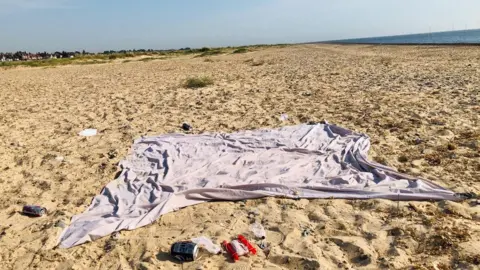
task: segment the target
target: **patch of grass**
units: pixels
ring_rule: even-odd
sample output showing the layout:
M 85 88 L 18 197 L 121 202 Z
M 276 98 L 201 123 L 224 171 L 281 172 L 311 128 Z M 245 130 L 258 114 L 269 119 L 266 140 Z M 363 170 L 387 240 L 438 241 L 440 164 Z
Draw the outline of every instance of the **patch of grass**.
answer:
M 123 60 L 122 63 L 128 63 L 133 61 L 131 60 L 126 59 L 128 60 Z
M 204 52 L 197 57 L 200 57 L 211 56 L 223 54 L 224 52 L 223 50 L 219 49 L 215 49 L 213 50 L 209 50 Z
M 96 64 L 100 64 L 109 63 L 109 61 L 101 60 L 95 60 L 91 61 L 82 61 L 72 62 L 73 65 L 85 65 Z
M 211 48 L 205 47 L 198 49 L 194 49 L 188 48 L 177 50 L 151 51 L 134 51 L 128 52 L 124 51 L 118 52 L 111 51 L 107 53 L 77 55 L 73 58 L 45 59 L 46 60 L 19 61 L 5 62 L 0 62 L 0 68 L 4 69 L 18 67 L 16 66 L 37 67 L 50 67 L 74 64 L 78 65 L 106 63 L 113 60 L 141 56 L 167 56 L 172 57 L 189 54 L 199 54 L 195 57 L 202 57 L 218 55 L 233 51 L 233 53 L 244 53 L 253 50 L 269 48 L 279 48 L 287 46 L 283 44 L 271 45 L 267 45 L 257 44 L 259 45 L 245 46 L 235 48 L 231 47 L 217 48 Z M 266 63 L 263 61 L 254 61 L 251 66 L 259 66 Z M 141 61 L 150 61 L 152 57 L 148 57 Z M 92 61 L 97 59 L 97 62 Z
M 101 64 L 110 62 L 105 60 L 89 59 L 80 59 L 65 58 L 61 59 L 51 59 L 31 61 L 21 61 L 5 62 L 1 62 L 0 67 L 7 68 L 15 67 L 19 66 L 34 67 L 50 67 L 68 65 L 78 65 Z
M 156 59 L 158 58 L 152 57 L 145 57 L 147 58 L 143 58 L 136 61 L 140 61 L 145 62 L 151 61 Z
M 213 80 L 210 78 L 205 76 L 203 77 L 192 77 L 187 79 L 184 85 L 184 87 L 192 89 L 195 89 L 205 87 L 211 85 L 213 85 Z
M 233 51 L 233 54 L 247 53 L 248 51 L 248 49 L 243 47 L 241 48 L 239 48 Z

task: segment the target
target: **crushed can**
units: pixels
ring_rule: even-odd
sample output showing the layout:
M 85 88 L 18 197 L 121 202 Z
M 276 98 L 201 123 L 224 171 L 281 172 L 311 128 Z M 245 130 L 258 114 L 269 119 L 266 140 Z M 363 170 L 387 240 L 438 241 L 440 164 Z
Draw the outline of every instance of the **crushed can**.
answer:
M 171 256 L 182 262 L 188 262 L 193 261 L 197 258 L 198 254 L 198 245 L 190 241 L 183 241 L 181 242 L 177 242 L 172 245 L 171 248 L 170 252 Z
M 40 217 L 46 215 L 47 211 L 45 207 L 38 206 L 32 205 L 25 205 L 22 210 L 22 213 L 25 215 L 29 216 Z

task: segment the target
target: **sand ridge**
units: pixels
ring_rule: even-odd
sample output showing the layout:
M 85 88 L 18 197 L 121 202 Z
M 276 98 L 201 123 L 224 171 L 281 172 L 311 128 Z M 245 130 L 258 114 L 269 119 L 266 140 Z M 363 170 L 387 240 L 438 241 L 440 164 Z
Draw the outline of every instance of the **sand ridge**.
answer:
M 85 210 L 91 200 L 117 173 L 116 165 L 126 154 L 135 138 L 140 136 L 179 132 L 182 122 L 189 122 L 197 133 L 273 127 L 324 120 L 370 135 L 372 143 L 370 159 L 396 168 L 400 171 L 430 179 L 457 192 L 480 193 L 480 63 L 480 51 L 474 47 L 331 45 L 299 45 L 258 50 L 244 54 L 228 54 L 206 58 L 188 56 L 146 62 L 138 61 L 51 68 L 20 68 L 0 71 L 0 185 L 0 257 L 7 269 L 120 269 L 183 269 L 166 252 L 174 241 L 205 235 L 220 241 L 248 231 L 249 223 L 256 219 L 264 224 L 271 247 L 268 257 L 262 251 L 258 256 L 245 258 L 235 265 L 223 256 L 202 255 L 197 262 L 183 265 L 184 269 L 292 269 L 377 269 L 381 267 L 399 269 L 414 265 L 425 269 L 474 268 L 479 259 L 480 241 L 480 210 L 473 199 L 462 202 L 395 202 L 384 200 L 358 201 L 332 200 L 291 200 L 272 198 L 242 202 L 217 202 L 193 206 L 165 216 L 152 225 L 131 232 L 122 232 L 115 238 L 105 238 L 67 250 L 54 248 L 63 223 L 68 224 L 70 217 Z M 18 212 L 24 204 L 41 204 L 50 210 L 49 216 L 38 219 L 22 216 Z M 183 88 L 182 83 L 190 76 L 210 76 L 215 85 L 195 90 Z M 76 134 L 86 128 L 97 128 L 100 134 L 86 139 Z M 283 112 L 289 115 L 287 122 L 278 118 Z M 248 215 L 254 208 L 257 216 Z M 311 234 L 301 236 L 307 228 Z

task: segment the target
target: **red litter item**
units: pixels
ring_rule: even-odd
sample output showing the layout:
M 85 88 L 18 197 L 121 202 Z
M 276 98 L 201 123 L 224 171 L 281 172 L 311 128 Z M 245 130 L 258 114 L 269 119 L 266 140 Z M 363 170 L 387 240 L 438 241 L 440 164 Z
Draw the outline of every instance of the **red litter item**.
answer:
M 239 259 L 239 257 L 235 250 L 232 246 L 231 244 L 226 241 L 223 241 L 223 244 L 222 244 L 227 252 L 231 255 L 233 260 L 236 261 L 240 260 Z
M 242 235 L 238 235 L 238 239 L 241 243 L 247 247 L 250 252 L 251 253 L 255 255 L 257 251 L 256 250 L 246 238 Z

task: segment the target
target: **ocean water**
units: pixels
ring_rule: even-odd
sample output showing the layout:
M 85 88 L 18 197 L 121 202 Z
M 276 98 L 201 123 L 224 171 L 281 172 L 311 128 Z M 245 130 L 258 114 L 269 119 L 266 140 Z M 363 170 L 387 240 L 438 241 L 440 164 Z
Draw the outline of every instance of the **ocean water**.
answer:
M 379 37 L 363 38 L 329 41 L 326 43 L 342 43 L 349 44 L 353 43 L 368 44 L 480 44 L 480 29 L 473 30 L 452 31 L 444 32 L 439 32 L 418 34 L 402 35 Z

